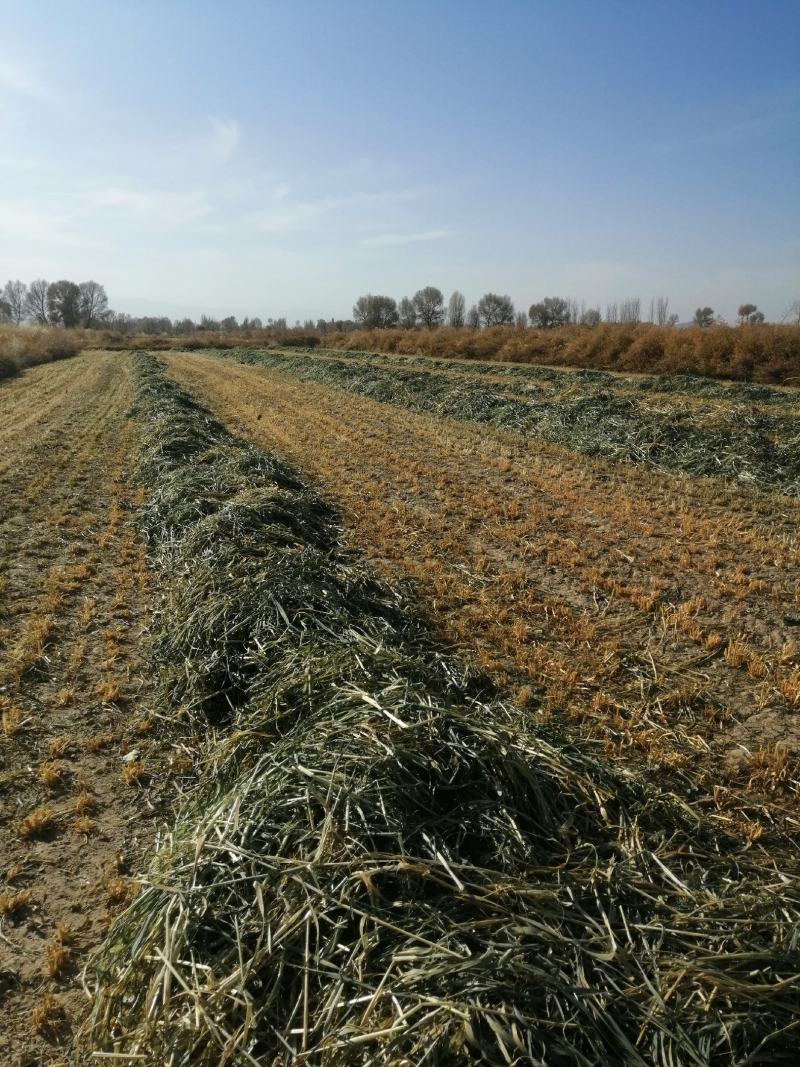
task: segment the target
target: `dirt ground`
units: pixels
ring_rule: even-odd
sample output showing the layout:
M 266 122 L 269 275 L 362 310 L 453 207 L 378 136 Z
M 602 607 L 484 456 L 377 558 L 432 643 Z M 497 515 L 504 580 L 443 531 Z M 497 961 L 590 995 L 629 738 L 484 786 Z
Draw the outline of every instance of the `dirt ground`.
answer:
M 547 720 L 591 738 L 609 758 L 641 762 L 692 802 L 701 803 L 752 841 L 798 827 L 798 756 L 800 752 L 800 652 L 797 502 L 781 496 L 593 460 L 507 432 L 424 416 L 322 386 L 300 383 L 290 375 L 195 355 L 169 355 L 170 373 L 228 424 L 263 449 L 274 449 L 311 475 L 341 510 L 349 540 L 395 580 L 409 580 L 441 632 Z
M 150 722 L 147 716 L 148 681 L 139 658 L 140 637 L 148 613 L 148 579 L 143 551 L 130 520 L 135 501 L 130 476 L 137 443 L 135 426 L 128 415 L 132 399 L 129 356 L 91 353 L 37 368 L 0 386 L 0 873 L 0 1064 L 21 1065 L 61 1063 L 63 1049 L 87 1004 L 80 980 L 82 966 L 105 932 L 110 918 L 135 892 L 133 878 L 153 844 L 158 805 L 151 797 Z

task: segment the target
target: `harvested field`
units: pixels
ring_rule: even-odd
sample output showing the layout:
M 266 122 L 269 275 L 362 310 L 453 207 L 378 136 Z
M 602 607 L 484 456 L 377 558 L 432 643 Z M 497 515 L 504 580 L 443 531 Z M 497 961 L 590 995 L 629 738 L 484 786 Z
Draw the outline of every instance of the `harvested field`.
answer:
M 354 366 L 358 388 L 302 379 L 288 354 L 234 358 L 96 352 L 30 370 L 0 385 L 0 492 L 15 505 L 2 515 L 0 683 L 3 880 L 0 886 L 0 1060 L 17 1065 L 122 1063 L 201 1067 L 230 1065 L 486 1063 L 696 1065 L 795 1064 L 800 1053 L 798 997 L 800 681 L 797 521 L 789 464 L 754 485 L 752 437 L 730 432 L 726 467 L 711 478 L 687 462 L 656 465 L 651 454 L 594 456 L 481 417 L 486 392 L 526 403 L 527 380 L 423 365 L 394 389 L 392 363 L 321 355 L 312 374 Z M 695 444 L 745 399 L 719 385 L 685 403 Z M 633 420 L 650 441 L 654 404 L 668 420 L 685 401 L 615 378 L 615 397 L 642 392 Z M 551 415 L 580 402 L 581 378 L 542 372 Z M 788 421 L 794 396 L 751 398 L 749 415 Z M 412 410 L 432 379 L 445 382 L 429 410 Z M 382 400 L 360 394 L 379 370 Z M 470 405 L 442 413 L 466 384 Z
M 0 716 L 0 1002 L 0 1062 L 11 1065 L 60 1063 L 72 1029 L 86 1007 L 79 976 L 86 959 L 104 935 L 109 920 L 135 892 L 131 878 L 154 839 L 153 813 L 146 784 L 125 784 L 123 756 L 137 748 L 141 764 L 149 773 L 149 726 L 143 711 L 148 690 L 142 670 L 139 641 L 148 594 L 143 552 L 129 521 L 136 503 L 128 475 L 137 449 L 137 430 L 127 415 L 132 398 L 128 359 L 98 353 L 30 370 L 0 386 Z
M 244 444 L 167 381 L 153 357 L 142 356 L 136 409 L 144 434 L 139 476 L 148 489 L 143 521 L 162 590 L 152 644 L 164 701 L 200 748 L 199 776 L 141 891 L 92 963 L 96 1003 L 76 1052 L 131 1062 L 183 1064 L 368 1063 L 694 1063 L 794 1062 L 798 1048 L 795 982 L 800 961 L 791 930 L 798 919 L 793 857 L 781 872 L 762 850 L 622 767 L 612 767 L 499 697 L 492 684 L 443 654 L 396 594 L 376 581 L 340 543 L 335 513 L 283 462 Z M 219 373 L 218 363 L 174 360 L 172 373 Z
M 330 354 L 237 350 L 224 355 L 239 362 L 286 371 L 302 380 L 332 386 L 418 412 L 477 422 L 569 448 L 583 455 L 643 464 L 655 469 L 716 477 L 796 496 L 800 493 L 800 409 L 796 392 L 749 385 L 723 385 L 702 379 L 685 379 L 677 389 L 675 379 L 641 377 L 633 379 L 596 371 L 573 372 L 494 365 L 490 376 L 485 367 L 460 364 L 452 371 L 442 360 L 355 355 L 346 360 Z
M 794 833 L 797 825 L 799 728 L 797 503 L 781 495 L 734 487 L 722 479 L 678 477 L 644 467 L 593 459 L 510 432 L 412 412 L 392 404 L 342 393 L 340 389 L 311 384 L 286 373 L 195 356 L 173 356 L 169 371 L 227 422 L 263 448 L 275 449 L 312 474 L 341 508 L 352 544 L 364 549 L 393 580 L 410 579 L 440 632 L 547 720 L 570 725 L 598 742 L 608 758 L 643 761 L 716 819 L 755 840 L 774 831 Z
M 696 326 L 686 329 L 656 327 L 649 323 L 627 324 L 606 323 L 590 330 L 574 324 L 545 329 L 510 329 L 506 326 L 486 329 L 375 329 L 323 335 L 324 341 L 335 348 L 426 355 L 478 361 L 490 360 L 631 372 L 704 375 L 713 378 L 798 386 L 800 330 L 797 325 L 717 326 L 712 330 Z

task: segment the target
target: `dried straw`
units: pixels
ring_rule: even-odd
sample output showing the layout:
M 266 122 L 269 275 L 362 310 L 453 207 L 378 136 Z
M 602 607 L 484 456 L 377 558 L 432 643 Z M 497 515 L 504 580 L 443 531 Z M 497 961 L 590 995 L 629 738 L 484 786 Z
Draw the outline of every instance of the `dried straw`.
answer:
M 165 597 L 154 626 L 154 650 L 169 709 L 204 749 L 202 772 L 133 905 L 117 920 L 89 971 L 94 1011 L 75 1049 L 79 1061 L 182 1065 L 257 1064 L 707 1064 L 796 1063 L 800 1047 L 797 871 L 780 872 L 762 855 L 722 838 L 680 802 L 543 731 L 434 645 L 394 592 L 376 584 L 360 562 L 340 552 L 333 513 L 290 470 L 237 441 L 167 380 L 152 356 L 139 356 L 137 413 L 146 439 L 140 473 L 151 494 L 143 517 Z
M 448 374 L 442 361 L 359 355 L 335 358 L 319 352 L 237 351 L 218 353 L 220 357 L 288 372 L 302 380 L 320 383 L 420 412 L 484 423 L 567 447 L 583 455 L 640 464 L 663 470 L 719 477 L 794 496 L 800 495 L 800 448 L 795 393 L 751 385 L 724 385 L 698 377 L 627 379 L 594 370 L 568 374 L 542 368 L 506 368 L 508 384 L 498 385 L 479 381 L 480 373 L 503 373 L 498 365 L 469 364 L 470 378 L 461 373 Z M 718 401 L 711 405 L 680 405 L 681 393 Z M 652 403 L 656 393 L 666 394 L 659 408 Z

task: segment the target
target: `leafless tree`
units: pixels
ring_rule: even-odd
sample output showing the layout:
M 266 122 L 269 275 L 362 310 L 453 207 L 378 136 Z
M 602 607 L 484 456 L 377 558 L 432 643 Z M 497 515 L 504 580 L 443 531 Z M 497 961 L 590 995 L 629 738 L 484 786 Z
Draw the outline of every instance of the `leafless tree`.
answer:
M 796 299 L 789 304 L 784 312 L 781 321 L 784 323 L 800 325 L 800 299 Z
M 580 325 L 593 328 L 600 324 L 601 320 L 601 316 L 600 307 L 595 308 L 590 308 L 583 311 L 580 318 Z
M 480 325 L 480 313 L 477 305 L 471 305 L 466 317 L 466 325 L 473 329 L 479 329 Z
M 417 291 L 412 299 L 415 308 L 421 325 L 430 329 L 441 325 L 444 318 L 444 298 L 442 292 L 434 286 L 428 286 Z
M 619 318 L 617 301 L 607 304 L 606 311 L 606 322 L 614 324 L 618 323 Z
M 11 322 L 11 308 L 7 301 L 0 295 L 0 324 L 6 324 Z
M 513 303 L 508 295 L 501 295 L 493 293 L 486 293 L 478 303 L 478 311 L 481 324 L 486 327 L 508 325 L 513 324 L 515 312 Z
M 47 297 L 49 285 L 45 279 L 35 279 L 28 287 L 25 306 L 27 315 L 36 325 L 45 326 L 48 322 L 48 302 Z
M 9 280 L 5 285 L 2 292 L 2 298 L 8 306 L 10 310 L 10 320 L 14 325 L 19 326 L 25 317 L 25 305 L 27 289 L 24 283 L 18 280 L 15 281 Z
M 622 324 L 631 325 L 637 324 L 640 320 L 640 300 L 637 296 L 636 298 L 628 298 L 622 301 L 620 305 L 619 319 Z
M 384 328 L 396 325 L 398 321 L 398 313 L 396 301 L 391 297 L 380 295 L 367 294 L 359 298 L 353 308 L 353 316 L 357 326 L 365 328 Z
M 77 327 L 80 323 L 81 319 L 80 299 L 81 295 L 80 287 L 74 282 L 67 280 L 60 280 L 49 285 L 47 295 L 48 320 L 53 324 L 71 328 Z
M 448 305 L 448 324 L 453 327 L 463 327 L 465 323 L 465 299 L 463 295 L 460 291 L 456 290 L 451 295 Z
M 662 326 L 667 325 L 669 317 L 669 298 L 663 297 L 658 297 L 656 300 L 655 321 L 657 325 Z
M 578 323 L 580 314 L 577 300 L 569 297 L 568 302 L 569 313 L 568 311 L 568 323 Z
M 409 329 L 415 328 L 417 324 L 417 312 L 411 299 L 407 297 L 403 297 L 399 304 L 399 325 L 404 328 Z
M 532 326 L 547 329 L 566 325 L 570 320 L 570 301 L 557 297 L 546 297 L 540 302 L 530 306 L 529 315 Z
M 108 315 L 108 300 L 105 289 L 102 285 L 91 280 L 80 283 L 80 320 L 82 325 L 87 328 L 92 328 L 100 325 Z
M 528 315 L 523 309 L 517 312 L 515 319 L 515 324 L 518 329 L 526 329 L 528 324 Z

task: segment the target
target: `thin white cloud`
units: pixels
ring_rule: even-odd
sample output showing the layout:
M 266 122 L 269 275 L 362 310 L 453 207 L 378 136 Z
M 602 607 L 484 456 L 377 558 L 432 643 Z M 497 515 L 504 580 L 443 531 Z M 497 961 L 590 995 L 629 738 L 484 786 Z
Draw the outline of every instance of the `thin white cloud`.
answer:
M 69 224 L 74 220 L 74 214 L 64 210 L 45 208 L 27 201 L 8 201 L 0 205 L 0 237 L 9 242 L 14 241 L 27 244 L 31 243 L 55 246 L 80 244 L 81 238 L 79 234 L 70 231 Z
M 286 202 L 286 196 L 276 198 L 276 206 L 265 208 L 254 213 L 251 217 L 253 224 L 264 233 L 278 233 L 303 228 L 322 216 L 333 212 L 345 202 L 339 198 L 329 197 L 306 201 Z
M 231 158 L 239 144 L 241 136 L 241 130 L 239 122 L 234 118 L 223 119 L 210 116 L 211 132 L 209 143 L 212 153 L 219 161 L 225 163 Z
M 265 233 L 275 233 L 304 228 L 324 217 L 329 218 L 337 216 L 350 217 L 355 213 L 361 218 L 368 217 L 377 209 L 416 199 L 423 193 L 416 188 L 371 192 L 357 192 L 344 195 L 328 196 L 305 200 L 290 200 L 288 187 L 278 186 L 273 193 L 273 204 L 255 212 L 250 217 L 250 222 Z
M 32 65 L 9 59 L 5 57 L 0 57 L 0 90 L 4 89 L 14 93 L 48 103 L 52 102 L 54 96 L 42 76 Z
M 191 222 L 209 214 L 212 209 L 205 193 L 201 190 L 192 190 L 185 192 L 175 192 L 159 189 L 113 185 L 99 190 L 92 198 L 93 205 L 98 208 L 106 209 L 145 221 L 161 224 L 183 224 Z
M 408 244 L 441 240 L 450 236 L 450 231 L 439 229 L 405 234 L 399 233 L 387 233 L 365 238 L 360 243 L 365 246 L 374 247 L 399 246 Z

